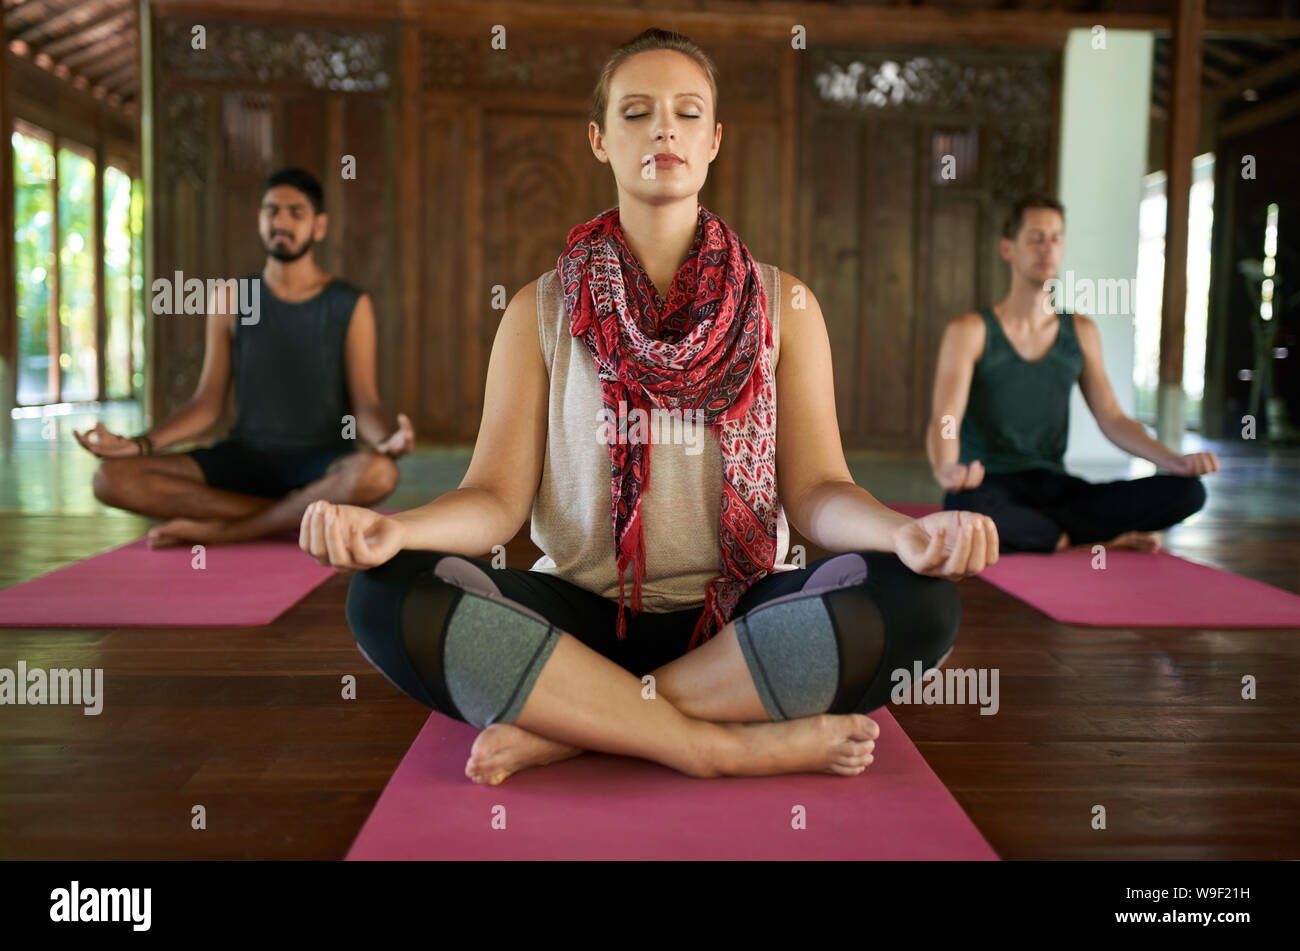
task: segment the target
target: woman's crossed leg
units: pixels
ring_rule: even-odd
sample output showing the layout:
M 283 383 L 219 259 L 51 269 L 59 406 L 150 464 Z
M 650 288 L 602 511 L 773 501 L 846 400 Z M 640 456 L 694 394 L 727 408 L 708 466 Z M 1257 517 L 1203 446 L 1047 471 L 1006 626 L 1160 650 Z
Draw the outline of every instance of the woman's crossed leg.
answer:
M 437 711 L 483 728 L 465 769 L 473 780 L 495 784 L 519 769 L 564 759 L 588 749 L 647 758 L 694 776 L 753 775 L 806 771 L 856 775 L 870 763 L 878 728 L 865 714 L 887 700 L 894 670 L 936 666 L 952 647 L 961 609 L 952 583 L 913 574 L 891 554 L 864 552 L 830 556 L 799 570 L 773 574 L 752 585 L 724 629 L 694 651 L 684 651 L 700 609 L 660 614 L 645 611 L 631 618 L 626 641 L 612 637 L 614 603 L 547 573 L 492 568 L 480 560 L 435 552 L 403 552 L 384 565 L 356 576 L 348 597 L 348 618 L 363 653 L 398 687 Z

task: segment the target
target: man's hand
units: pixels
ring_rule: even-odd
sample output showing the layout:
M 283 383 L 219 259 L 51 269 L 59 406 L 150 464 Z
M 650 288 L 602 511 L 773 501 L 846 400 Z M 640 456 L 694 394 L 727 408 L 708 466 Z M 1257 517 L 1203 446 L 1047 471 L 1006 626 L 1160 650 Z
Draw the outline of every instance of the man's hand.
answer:
M 1196 477 L 1207 473 L 1219 471 L 1220 467 L 1217 456 L 1214 452 L 1203 452 L 1184 455 L 1178 458 L 1175 463 L 1170 469 L 1174 474 L 1191 477 Z
M 937 467 L 933 473 L 935 478 L 942 488 L 949 492 L 958 492 L 967 489 L 973 489 L 981 484 L 985 474 L 984 468 L 980 460 L 974 460 L 968 465 L 955 463 Z
M 100 420 L 94 428 L 83 432 L 73 431 L 74 436 L 83 448 L 100 458 L 117 458 L 141 455 L 143 449 L 139 443 L 109 431 Z
M 931 514 L 904 524 L 894 530 L 895 552 L 907 567 L 918 574 L 956 580 L 978 573 L 988 566 L 996 563 L 999 556 L 999 540 L 995 524 L 988 516 L 966 511 L 944 511 Z
M 300 524 L 300 548 L 309 553 L 322 565 L 334 567 L 337 572 L 371 568 L 387 562 L 400 550 L 405 538 L 405 525 L 372 510 L 355 506 L 330 503 L 322 500 L 309 505 Z
M 396 459 L 411 452 L 414 447 L 414 431 L 410 419 L 403 413 L 399 413 L 397 419 L 399 429 L 375 447 L 377 452 Z

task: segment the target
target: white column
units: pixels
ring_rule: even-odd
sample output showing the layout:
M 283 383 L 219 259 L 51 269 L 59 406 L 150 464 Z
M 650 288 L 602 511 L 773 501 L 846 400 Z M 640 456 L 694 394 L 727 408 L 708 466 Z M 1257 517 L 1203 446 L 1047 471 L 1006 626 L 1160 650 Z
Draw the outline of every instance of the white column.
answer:
M 1063 56 L 1058 197 L 1066 208 L 1066 248 L 1059 279 L 1073 278 L 1077 301 L 1081 281 L 1091 282 L 1093 304 L 1078 307 L 1096 321 L 1101 332 L 1104 366 L 1122 409 L 1133 415 L 1134 315 L 1139 236 L 1138 219 L 1142 183 L 1146 168 L 1153 39 L 1148 32 L 1105 30 L 1104 35 L 1081 29 L 1070 32 Z M 1077 387 L 1071 401 L 1071 429 L 1066 464 L 1120 462 L 1130 457 L 1104 439 Z M 1110 292 L 1119 280 L 1128 285 L 1127 304 L 1122 295 Z

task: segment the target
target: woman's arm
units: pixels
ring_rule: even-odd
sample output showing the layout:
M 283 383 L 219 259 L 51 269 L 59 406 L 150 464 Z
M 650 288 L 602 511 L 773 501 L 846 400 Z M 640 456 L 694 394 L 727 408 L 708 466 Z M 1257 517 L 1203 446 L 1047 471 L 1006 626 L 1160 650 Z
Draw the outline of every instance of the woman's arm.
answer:
M 836 412 L 830 344 L 821 309 L 811 290 L 783 271 L 780 284 L 786 293 L 781 305 L 781 349 L 777 372 L 777 470 L 779 495 L 790 524 L 814 545 L 832 552 L 864 550 L 893 551 L 892 531 L 912 520 L 885 507 L 853 480 L 844 457 Z M 795 287 L 803 287 L 804 307 L 798 309 L 788 305 Z
M 528 517 L 540 481 L 546 442 L 549 378 L 539 342 L 536 305 L 537 281 L 524 286 L 509 303 L 498 330 L 489 361 L 482 418 L 470 466 L 460 486 L 424 505 L 392 516 L 404 529 L 403 548 L 457 552 L 472 556 L 488 553 L 496 544 L 508 544 Z
M 913 571 L 954 578 L 977 572 L 997 559 L 997 538 L 990 519 L 973 513 L 942 512 L 916 520 L 890 510 L 853 481 L 844 457 L 836 414 L 830 345 L 822 313 L 814 294 L 805 287 L 804 308 L 781 307 L 781 354 L 777 371 L 777 461 L 778 493 L 790 524 L 813 544 L 830 552 L 867 550 L 897 553 Z M 796 278 L 782 272 L 782 288 L 802 286 Z

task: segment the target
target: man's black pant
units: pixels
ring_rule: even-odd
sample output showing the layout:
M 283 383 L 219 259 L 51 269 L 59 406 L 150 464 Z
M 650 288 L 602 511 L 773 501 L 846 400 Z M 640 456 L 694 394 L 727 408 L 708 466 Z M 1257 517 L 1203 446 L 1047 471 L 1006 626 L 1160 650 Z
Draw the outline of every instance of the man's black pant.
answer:
M 987 474 L 979 487 L 945 495 L 944 508 L 978 512 L 990 516 L 998 529 L 1001 552 L 1052 552 L 1064 531 L 1072 544 L 1104 543 L 1128 531 L 1154 531 L 1174 525 L 1201 509 L 1206 499 L 1205 489 L 1198 478 L 1162 474 L 1141 479 L 1094 483 L 1053 470 L 1028 470 L 1011 473 Z

